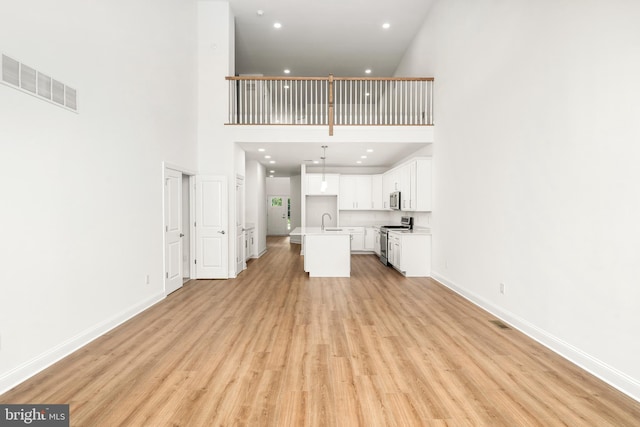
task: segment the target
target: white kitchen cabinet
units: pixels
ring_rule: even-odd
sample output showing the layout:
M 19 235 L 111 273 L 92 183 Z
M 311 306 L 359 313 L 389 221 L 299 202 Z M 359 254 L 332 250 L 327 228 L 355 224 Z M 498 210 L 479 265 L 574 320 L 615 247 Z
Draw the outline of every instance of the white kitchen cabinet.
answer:
M 339 194 L 340 210 L 372 210 L 372 179 L 371 175 L 340 175 L 340 190 Z
M 371 175 L 371 187 L 372 189 L 371 194 L 372 210 L 380 210 L 384 209 L 384 202 L 385 198 L 383 198 L 383 177 L 382 173 L 377 175 Z M 387 199 L 387 204 L 388 202 L 388 196 Z
M 406 164 L 398 167 L 398 181 L 397 190 L 401 192 L 401 210 L 407 210 L 410 208 L 411 190 L 412 186 L 411 179 L 411 164 Z
M 364 251 L 375 251 L 375 246 L 376 238 L 379 234 L 378 228 L 370 227 L 366 227 L 364 231 Z M 378 246 L 379 244 L 379 236 L 378 238 Z
M 327 188 L 323 193 L 321 190 L 322 180 L 323 174 L 308 173 L 310 174 L 306 174 L 306 178 L 305 195 L 339 195 L 340 180 L 338 174 L 325 174 L 325 179 L 327 183 Z
M 244 230 L 244 244 L 245 248 L 244 251 L 245 261 L 253 257 L 255 253 L 254 249 L 255 247 L 255 229 Z
M 383 174 L 383 209 L 389 208 L 389 193 L 395 191 L 401 191 L 401 210 L 408 211 L 428 212 L 432 210 L 432 162 L 431 158 L 416 158 Z
M 417 159 L 412 164 L 412 175 L 411 206 L 410 205 L 411 210 L 423 212 L 428 211 L 432 211 L 432 159 Z
M 383 174 L 383 192 L 382 196 L 383 202 L 383 209 L 390 209 L 389 202 L 389 197 L 391 192 L 397 191 L 397 179 L 398 173 L 396 169 L 391 169 L 393 170 L 388 171 Z
M 431 273 L 431 234 L 389 232 L 389 239 L 388 259 L 395 269 L 407 277 L 428 277 Z
M 351 252 L 360 252 L 365 250 L 365 242 L 364 244 L 365 236 L 365 231 L 364 227 L 340 227 L 345 231 L 349 232 L 351 241 Z

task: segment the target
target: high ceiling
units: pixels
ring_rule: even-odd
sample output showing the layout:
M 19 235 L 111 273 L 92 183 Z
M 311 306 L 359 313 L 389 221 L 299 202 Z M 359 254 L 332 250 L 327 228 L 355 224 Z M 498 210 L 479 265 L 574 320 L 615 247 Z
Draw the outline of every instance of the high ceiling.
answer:
M 283 76 L 283 69 L 291 69 L 291 76 L 326 76 L 331 73 L 337 76 L 353 77 L 364 76 L 366 68 L 372 70 L 370 77 L 391 77 L 404 53 L 424 21 L 433 0 L 229 0 L 235 17 L 236 33 L 236 74 L 262 74 L 266 76 Z M 282 25 L 279 29 L 273 28 L 276 22 Z M 388 29 L 383 28 L 384 23 L 390 24 Z
M 255 74 L 267 76 L 285 76 L 284 70 L 289 69 L 291 77 L 327 76 L 331 74 L 344 77 L 392 77 L 403 55 L 424 21 L 433 0 L 229 0 L 235 18 L 236 74 Z M 258 160 L 270 170 L 276 170 L 275 176 L 287 176 L 300 170 L 300 165 L 311 159 L 319 159 L 322 144 L 243 144 L 248 159 Z M 378 144 L 372 157 L 361 166 L 388 166 L 421 148 L 416 144 Z M 364 152 L 366 144 L 341 144 L 339 150 L 328 138 L 327 166 L 356 166 L 355 162 Z M 276 165 L 270 165 L 258 148 L 263 148 L 277 159 Z M 281 24 L 281 28 L 274 28 L 275 23 Z M 382 28 L 385 23 L 389 24 L 388 28 Z

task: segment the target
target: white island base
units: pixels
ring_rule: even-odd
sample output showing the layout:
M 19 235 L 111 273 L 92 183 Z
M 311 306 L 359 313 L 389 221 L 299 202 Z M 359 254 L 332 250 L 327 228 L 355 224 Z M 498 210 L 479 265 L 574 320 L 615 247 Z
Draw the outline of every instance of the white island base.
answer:
M 312 228 L 302 229 L 297 228 L 292 231 L 290 235 L 302 235 L 304 248 L 304 270 L 309 273 L 309 277 L 350 277 L 351 241 L 351 237 L 348 232 L 334 231 L 323 231 L 316 227 Z

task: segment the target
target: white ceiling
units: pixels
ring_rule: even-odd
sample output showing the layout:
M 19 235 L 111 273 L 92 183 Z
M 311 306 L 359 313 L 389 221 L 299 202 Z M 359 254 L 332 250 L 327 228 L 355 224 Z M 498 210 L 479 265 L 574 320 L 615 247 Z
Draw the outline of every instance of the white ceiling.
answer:
M 245 160 L 255 160 L 265 165 L 267 169 L 267 176 L 271 175 L 270 171 L 275 170 L 274 176 L 279 177 L 300 174 L 300 165 L 305 164 L 309 167 L 322 167 L 321 158 L 323 154 L 322 145 L 327 145 L 325 162 L 327 168 L 369 168 L 386 169 L 417 151 L 425 148 L 429 144 L 411 143 L 329 143 L 274 143 L 270 144 L 244 143 L 238 143 L 245 151 Z M 269 161 L 275 161 L 275 164 L 270 164 Z M 360 158 L 367 155 L 366 159 Z M 270 156 L 269 160 L 264 156 Z M 356 164 L 358 160 L 362 164 Z
M 327 76 L 331 74 L 344 77 L 392 77 L 404 53 L 424 21 L 433 0 L 228 0 L 235 16 L 236 74 L 261 74 L 267 76 L 284 76 L 284 69 L 291 69 L 291 77 Z M 388 167 L 425 145 L 416 144 L 373 144 L 351 143 L 332 144 L 328 141 L 327 166 Z M 287 176 L 300 172 L 300 165 L 306 160 L 319 160 L 322 154 L 321 144 L 274 143 L 270 144 L 240 144 L 245 150 L 247 160 L 258 160 L 270 170 L 276 170 L 275 176 Z M 278 163 L 270 165 L 264 154 L 270 155 Z M 275 21 L 283 24 L 279 30 L 273 27 Z M 266 148 L 266 153 L 258 153 L 257 148 Z M 383 23 L 390 23 L 389 29 L 382 29 Z M 367 148 L 375 149 L 373 153 L 366 153 Z M 365 74 L 365 69 L 372 69 L 371 74 Z M 356 165 L 356 160 L 363 160 L 362 165 Z M 360 155 L 368 155 L 368 159 L 360 159 Z M 258 10 L 264 11 L 259 17 Z

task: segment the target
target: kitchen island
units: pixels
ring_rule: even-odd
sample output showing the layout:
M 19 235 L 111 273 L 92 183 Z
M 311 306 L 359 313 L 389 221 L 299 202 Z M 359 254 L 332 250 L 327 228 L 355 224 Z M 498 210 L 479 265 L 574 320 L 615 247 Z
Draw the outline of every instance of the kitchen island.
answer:
M 334 227 L 330 228 L 321 229 L 321 227 L 299 227 L 290 232 L 290 236 L 302 236 L 302 240 L 304 259 L 304 270 L 309 273 L 309 277 L 350 277 L 351 238 L 349 230 Z

